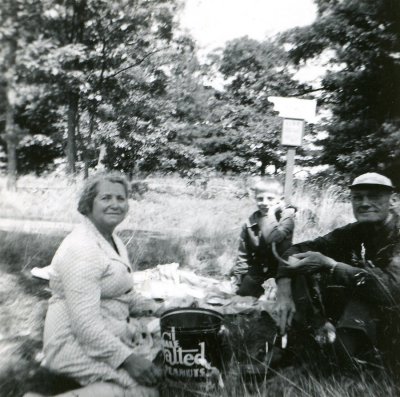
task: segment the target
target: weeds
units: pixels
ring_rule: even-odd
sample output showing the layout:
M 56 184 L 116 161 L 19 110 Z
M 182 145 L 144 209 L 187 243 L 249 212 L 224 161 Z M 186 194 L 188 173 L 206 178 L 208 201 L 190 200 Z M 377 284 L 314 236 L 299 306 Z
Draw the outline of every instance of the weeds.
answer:
M 235 259 L 240 225 L 254 209 L 254 205 L 247 193 L 247 182 L 240 180 L 217 179 L 198 185 L 177 178 L 161 179 L 155 178 L 147 181 L 148 190 L 141 193 L 140 200 L 130 200 L 131 208 L 127 219 L 122 226 L 121 236 L 127 246 L 132 262 L 138 270 L 162 263 L 177 262 L 202 274 L 222 278 L 228 273 Z M 45 235 L 0 231 L 0 397 L 20 397 L 25 390 L 33 373 L 37 373 L 38 368 L 37 355 L 41 347 L 41 336 L 48 295 L 46 283 L 30 278 L 29 271 L 32 267 L 48 265 L 63 236 L 59 235 Z M 227 376 L 225 390 L 218 395 L 237 397 L 249 396 L 298 397 L 302 396 L 331 397 L 381 396 L 393 397 L 399 395 L 399 389 L 388 376 L 365 373 L 360 373 L 357 379 L 343 377 L 339 378 L 318 376 L 307 367 L 297 366 L 286 368 L 259 382 L 244 382 L 238 370 L 233 369 Z M 27 187 L 14 193 L 3 190 L 0 206 L 3 217 L 78 222 L 79 216 L 76 211 L 76 198 L 81 184 L 53 178 L 47 180 L 28 177 L 19 182 Z M 298 207 L 296 223 L 295 241 L 313 238 L 351 220 L 351 209 L 346 199 L 335 186 L 322 189 L 308 185 L 298 185 L 292 202 Z

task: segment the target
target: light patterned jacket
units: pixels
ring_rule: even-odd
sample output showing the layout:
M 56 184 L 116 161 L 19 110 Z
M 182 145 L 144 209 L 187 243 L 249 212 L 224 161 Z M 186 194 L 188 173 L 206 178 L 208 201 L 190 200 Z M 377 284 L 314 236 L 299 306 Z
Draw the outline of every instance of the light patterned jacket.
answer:
M 73 378 L 83 385 L 99 381 L 110 381 L 125 387 L 132 387 L 137 383 L 120 366 L 132 352 L 132 333 L 129 327 L 129 314 L 139 303 L 143 303 L 133 290 L 132 269 L 130 265 L 126 248 L 123 243 L 117 236 L 113 235 L 118 254 L 99 232 L 89 219 L 85 218 L 83 222 L 78 226 L 64 239 L 53 258 L 52 265 L 54 272 L 49 281 L 52 293 L 46 318 L 44 333 L 44 358 L 42 365 L 53 371 Z

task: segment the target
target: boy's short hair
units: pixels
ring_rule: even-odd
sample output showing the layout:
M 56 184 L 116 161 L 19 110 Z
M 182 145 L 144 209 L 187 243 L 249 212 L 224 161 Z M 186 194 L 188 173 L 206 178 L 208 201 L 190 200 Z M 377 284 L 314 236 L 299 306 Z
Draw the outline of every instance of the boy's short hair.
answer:
M 274 178 L 270 177 L 266 177 L 258 181 L 254 184 L 252 189 L 255 195 L 259 192 L 267 191 L 279 195 L 283 195 L 283 186 L 280 181 Z

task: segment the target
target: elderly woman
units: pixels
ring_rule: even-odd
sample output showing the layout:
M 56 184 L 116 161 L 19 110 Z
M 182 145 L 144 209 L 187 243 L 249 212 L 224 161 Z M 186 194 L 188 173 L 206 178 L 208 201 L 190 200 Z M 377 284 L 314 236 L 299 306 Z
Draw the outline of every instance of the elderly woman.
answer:
M 111 173 L 96 176 L 89 180 L 84 188 L 78 204 L 78 210 L 83 216 L 83 222 L 66 237 L 58 249 L 52 261 L 53 272 L 50 282 L 52 293 L 46 318 L 44 333 L 44 358 L 42 365 L 52 371 L 69 377 L 77 381 L 83 387 L 61 396 L 97 396 L 158 396 L 156 386 L 161 376 L 161 371 L 145 358 L 133 354 L 132 345 L 132 334 L 129 328 L 129 315 L 138 303 L 138 299 L 133 290 L 132 270 L 129 261 L 126 248 L 114 232 L 115 227 L 122 222 L 128 212 L 128 185 L 122 175 Z

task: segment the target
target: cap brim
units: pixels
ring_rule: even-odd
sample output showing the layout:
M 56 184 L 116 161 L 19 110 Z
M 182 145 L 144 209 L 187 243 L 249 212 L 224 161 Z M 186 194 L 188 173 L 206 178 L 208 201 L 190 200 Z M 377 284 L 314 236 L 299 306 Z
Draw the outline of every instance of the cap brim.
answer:
M 359 184 L 351 185 L 347 186 L 351 189 L 355 189 L 358 188 L 362 189 L 363 188 L 373 188 L 381 190 L 391 191 L 395 190 L 393 186 L 384 185 L 380 184 L 368 183 L 362 183 L 364 184 Z

